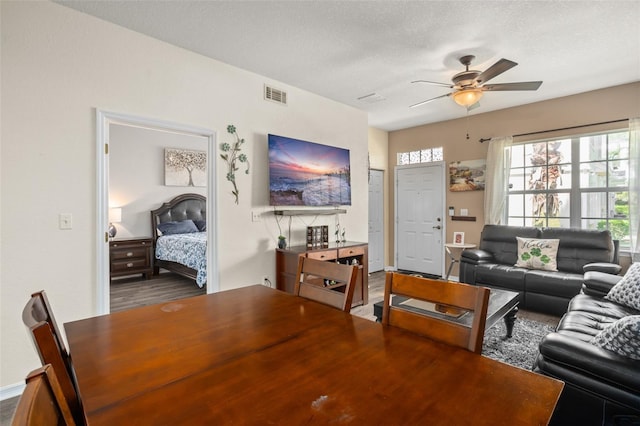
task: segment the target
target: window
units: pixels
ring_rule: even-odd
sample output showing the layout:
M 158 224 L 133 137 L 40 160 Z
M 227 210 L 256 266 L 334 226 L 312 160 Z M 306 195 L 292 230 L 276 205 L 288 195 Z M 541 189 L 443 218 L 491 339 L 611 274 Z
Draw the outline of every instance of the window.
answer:
M 428 162 L 443 161 L 443 147 L 437 147 L 435 148 L 424 149 L 417 151 L 405 152 L 397 154 L 397 164 L 402 165 L 422 163 Z
M 620 240 L 620 248 L 630 248 L 629 215 L 629 131 L 618 131 L 609 133 L 584 135 L 560 139 L 531 142 L 512 146 L 512 160 L 510 170 L 507 213 L 509 225 L 551 227 L 573 227 L 587 229 L 610 230 L 614 239 Z

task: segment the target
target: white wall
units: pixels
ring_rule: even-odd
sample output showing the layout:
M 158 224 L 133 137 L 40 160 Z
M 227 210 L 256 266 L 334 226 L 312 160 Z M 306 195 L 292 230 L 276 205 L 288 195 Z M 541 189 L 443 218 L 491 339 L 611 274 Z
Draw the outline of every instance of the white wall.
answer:
M 111 123 L 109 131 L 109 203 L 111 207 L 120 207 L 122 211 L 122 222 L 113 225 L 117 228 L 116 238 L 139 237 L 152 237 L 150 211 L 159 208 L 162 204 L 183 193 L 195 193 L 207 196 L 207 187 L 165 186 L 164 152 L 166 148 L 173 148 L 202 151 L 207 151 L 207 139 L 203 137 Z
M 251 162 L 251 175 L 239 175 L 240 205 L 234 204 L 221 159 L 217 164 L 220 286 L 222 290 L 260 282 L 265 273 L 275 283 L 274 246 L 279 232 L 267 200 L 266 134 L 273 133 L 351 149 L 353 203 L 341 220 L 351 241 L 367 241 L 367 115 L 363 112 L 276 81 L 223 64 L 50 2 L 4 2 L 0 2 L 1 34 L 1 122 L 0 291 L 0 388 L 8 392 L 12 385 L 23 382 L 26 373 L 40 364 L 21 321 L 21 311 L 31 292 L 45 288 L 60 324 L 96 314 L 96 195 L 95 108 L 216 130 L 218 142 L 232 141 L 225 126 L 235 124 L 241 137 L 247 140 L 245 151 Z M 281 106 L 261 99 L 265 82 L 288 92 L 289 106 Z M 303 226 L 334 221 L 326 218 L 302 217 L 293 222 L 293 242 L 303 243 Z M 73 230 L 58 230 L 58 213 L 73 214 Z M 251 222 L 251 210 L 262 214 L 262 221 Z

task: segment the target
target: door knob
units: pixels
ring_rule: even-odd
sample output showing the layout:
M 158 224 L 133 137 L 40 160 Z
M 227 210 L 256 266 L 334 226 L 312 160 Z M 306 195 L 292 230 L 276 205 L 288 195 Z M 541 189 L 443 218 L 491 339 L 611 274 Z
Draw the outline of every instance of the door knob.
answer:
M 433 226 L 433 229 L 441 229 L 441 226 L 439 225 L 435 226 Z

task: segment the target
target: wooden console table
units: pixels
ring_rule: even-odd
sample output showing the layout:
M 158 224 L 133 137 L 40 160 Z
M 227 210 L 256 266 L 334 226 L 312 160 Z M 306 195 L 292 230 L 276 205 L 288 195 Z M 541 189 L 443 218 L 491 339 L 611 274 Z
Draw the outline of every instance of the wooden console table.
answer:
M 298 261 L 298 257 L 303 256 L 320 260 L 353 264 L 354 259 L 359 266 L 359 271 L 353 299 L 352 306 L 366 305 L 368 302 L 368 243 L 352 242 L 339 243 L 331 242 L 325 247 L 309 248 L 305 245 L 298 246 L 294 246 L 284 249 L 276 249 L 276 288 L 293 294 L 295 284 Z

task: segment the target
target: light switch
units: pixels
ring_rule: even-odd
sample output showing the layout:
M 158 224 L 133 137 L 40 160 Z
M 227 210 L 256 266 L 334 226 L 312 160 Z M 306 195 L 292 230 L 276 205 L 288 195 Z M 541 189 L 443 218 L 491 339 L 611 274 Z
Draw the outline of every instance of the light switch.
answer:
M 60 213 L 59 216 L 59 229 L 64 230 L 68 230 L 72 229 L 72 214 L 68 213 Z
M 468 209 L 460 209 L 460 215 L 463 216 L 468 216 Z

